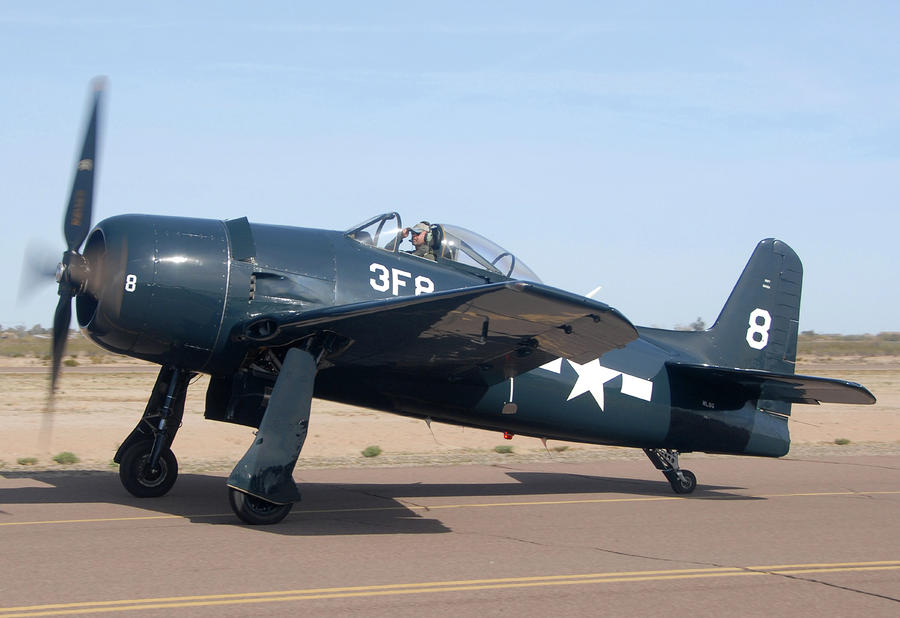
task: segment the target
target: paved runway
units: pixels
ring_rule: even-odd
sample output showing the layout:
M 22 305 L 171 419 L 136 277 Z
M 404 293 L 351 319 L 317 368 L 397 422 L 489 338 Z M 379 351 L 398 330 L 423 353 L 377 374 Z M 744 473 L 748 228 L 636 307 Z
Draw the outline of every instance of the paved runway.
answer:
M 444 467 L 305 470 L 296 475 L 305 498 L 282 524 L 269 527 L 239 526 L 228 508 L 223 476 L 183 475 L 166 498 L 135 500 L 120 487 L 116 472 L 8 474 L 0 477 L 0 616 L 111 614 L 222 616 L 312 614 L 384 616 L 615 615 L 676 611 L 681 615 L 837 615 L 896 616 L 900 613 L 900 456 L 823 458 L 814 460 L 684 457 L 682 464 L 696 472 L 701 486 L 692 497 L 676 497 L 650 462 L 628 461 Z

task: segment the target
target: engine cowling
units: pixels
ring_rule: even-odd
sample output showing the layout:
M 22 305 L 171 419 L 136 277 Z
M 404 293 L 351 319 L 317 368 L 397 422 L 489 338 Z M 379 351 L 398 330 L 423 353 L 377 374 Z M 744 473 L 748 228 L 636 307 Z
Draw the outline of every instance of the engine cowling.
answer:
M 76 312 L 79 325 L 89 338 L 108 350 L 154 362 L 173 364 L 185 369 L 202 370 L 209 360 L 220 334 L 227 293 L 229 250 L 225 223 L 219 220 L 142 215 L 121 215 L 101 221 L 90 234 L 83 254 L 90 270 L 84 290 L 76 297 Z

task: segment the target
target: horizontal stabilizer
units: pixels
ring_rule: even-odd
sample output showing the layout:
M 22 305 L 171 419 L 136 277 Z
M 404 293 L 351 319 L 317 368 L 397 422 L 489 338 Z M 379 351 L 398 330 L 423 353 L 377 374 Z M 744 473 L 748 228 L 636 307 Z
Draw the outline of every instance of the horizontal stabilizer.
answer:
M 448 379 L 493 384 L 534 369 L 556 358 L 565 357 L 581 363 L 588 362 L 613 349 L 623 347 L 638 336 L 634 326 L 616 310 L 603 303 L 540 284 L 512 281 L 416 296 L 370 301 L 306 312 L 263 316 L 246 325 L 239 337 L 256 341 L 268 348 L 289 345 L 309 335 L 324 332 L 332 333 L 346 342 L 340 353 L 328 357 L 328 361 L 336 366 L 398 371 L 431 379 Z
M 876 400 L 872 393 L 860 384 L 839 379 L 778 373 L 760 370 L 722 367 L 710 365 L 669 362 L 667 366 L 671 378 L 676 381 L 690 381 L 697 390 L 708 388 L 712 391 L 737 390 L 748 400 L 763 400 L 813 404 L 824 403 L 832 403 L 866 405 L 874 404 Z

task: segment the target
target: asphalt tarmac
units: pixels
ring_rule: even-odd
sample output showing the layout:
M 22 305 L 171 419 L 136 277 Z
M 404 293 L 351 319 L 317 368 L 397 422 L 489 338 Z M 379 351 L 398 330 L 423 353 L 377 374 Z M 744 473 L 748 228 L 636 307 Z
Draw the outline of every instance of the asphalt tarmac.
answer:
M 527 464 L 476 466 L 303 470 L 296 475 L 304 498 L 282 524 L 265 527 L 241 526 L 228 508 L 223 476 L 185 474 L 165 498 L 139 500 L 120 487 L 116 471 L 8 473 L 0 477 L 0 616 L 132 614 L 145 616 L 348 615 L 385 616 L 581 616 L 658 614 L 664 611 L 693 616 L 851 615 L 900 616 L 900 456 L 886 456 L 772 460 L 686 456 L 681 463 L 695 472 L 701 485 L 691 497 L 676 496 L 648 461 Z

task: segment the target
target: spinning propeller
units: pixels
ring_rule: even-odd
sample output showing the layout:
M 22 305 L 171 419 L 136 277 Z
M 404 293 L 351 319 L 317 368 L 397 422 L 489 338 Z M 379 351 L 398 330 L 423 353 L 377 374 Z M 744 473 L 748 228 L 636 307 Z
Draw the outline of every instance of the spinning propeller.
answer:
M 59 299 L 54 315 L 52 337 L 52 368 L 50 393 L 52 397 L 59 375 L 61 362 L 65 351 L 72 311 L 72 300 L 87 288 L 92 270 L 87 259 L 79 252 L 91 228 L 96 154 L 98 115 L 106 80 L 102 78 L 96 78 L 92 83 L 93 102 L 64 220 L 64 234 L 67 247 L 56 270 Z

